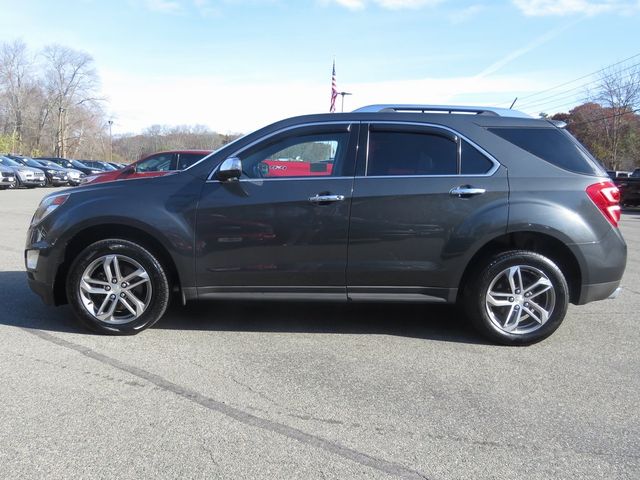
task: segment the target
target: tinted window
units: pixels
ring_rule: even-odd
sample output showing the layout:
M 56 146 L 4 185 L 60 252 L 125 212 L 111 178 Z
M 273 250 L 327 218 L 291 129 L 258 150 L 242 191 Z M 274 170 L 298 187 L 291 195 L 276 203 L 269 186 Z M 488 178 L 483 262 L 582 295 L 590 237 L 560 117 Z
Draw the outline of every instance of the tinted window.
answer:
M 347 145 L 348 133 L 321 133 L 281 139 L 267 145 L 263 145 L 245 155 L 242 155 L 243 173 L 250 178 L 286 177 L 310 177 L 336 175 L 340 175 L 340 168 Z
M 455 142 L 445 137 L 432 134 L 386 131 L 371 131 L 369 138 L 369 147 L 367 169 L 367 176 L 425 175 L 455 175 L 457 171 L 457 146 Z
M 202 154 L 179 154 L 177 170 L 182 170 L 187 168 L 195 163 L 205 156 Z
M 599 175 L 604 173 L 587 152 L 568 132 L 554 128 L 492 128 L 488 130 L 497 135 L 536 156 L 558 167 L 578 173 Z
M 141 161 L 136 164 L 136 172 L 141 172 L 139 173 L 148 172 L 167 171 L 171 170 L 171 163 L 173 158 L 173 154 L 159 154 L 161 155 L 156 155 Z
M 66 167 L 70 163 L 72 169 L 75 165 L 76 166 L 80 168 L 88 168 L 88 165 L 81 162 L 77 160 L 73 160 L 70 162 L 64 161 L 63 163 Z
M 461 173 L 469 175 L 480 174 L 485 174 L 495 165 L 484 155 L 469 143 L 463 140 L 462 142 L 461 161 Z

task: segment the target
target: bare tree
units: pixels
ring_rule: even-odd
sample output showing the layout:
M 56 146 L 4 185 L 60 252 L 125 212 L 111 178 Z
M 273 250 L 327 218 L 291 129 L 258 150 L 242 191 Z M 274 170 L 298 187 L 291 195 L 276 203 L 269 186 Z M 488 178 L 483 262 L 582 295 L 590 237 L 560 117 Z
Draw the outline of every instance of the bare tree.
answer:
M 50 101 L 52 113 L 57 114 L 56 137 L 56 146 L 55 151 L 57 156 L 65 156 L 67 152 L 65 143 L 69 126 L 70 114 L 77 108 L 86 103 L 97 103 L 101 101 L 97 93 L 99 85 L 97 74 L 93 66 L 93 59 L 89 54 L 56 44 L 45 47 L 43 54 L 45 61 L 45 73 L 44 78 L 45 88 Z
M 6 102 L 8 119 L 5 131 L 9 127 L 13 138 L 16 144 L 12 149 L 21 148 L 23 137 L 25 114 L 27 103 L 35 85 L 32 73 L 33 62 L 28 52 L 26 44 L 20 40 L 3 44 L 0 50 L 0 89 Z
M 621 165 L 620 147 L 630 127 L 630 119 L 640 103 L 640 69 L 636 68 L 629 72 L 628 68 L 623 69 L 609 70 L 602 74 L 597 88 L 598 92 L 595 100 L 609 110 L 609 114 L 602 118 L 603 125 L 608 146 L 609 154 L 608 162 L 613 170 L 619 170 Z

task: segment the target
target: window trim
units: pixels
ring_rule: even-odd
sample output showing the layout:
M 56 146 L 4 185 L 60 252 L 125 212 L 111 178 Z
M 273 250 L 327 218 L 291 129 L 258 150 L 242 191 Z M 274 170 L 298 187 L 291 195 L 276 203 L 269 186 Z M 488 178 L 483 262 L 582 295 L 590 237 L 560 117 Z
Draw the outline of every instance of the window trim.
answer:
M 328 126 L 346 126 L 346 131 L 349 135 L 353 135 L 351 125 L 358 124 L 362 122 L 354 121 L 333 121 L 331 122 L 311 122 L 294 125 L 280 129 L 259 138 L 241 148 L 226 156 L 226 158 L 237 157 L 249 149 L 267 140 L 276 136 L 290 131 L 309 127 Z M 328 179 L 355 178 L 352 176 L 312 176 L 308 177 L 295 177 L 249 178 L 241 178 L 237 180 L 240 182 L 255 182 L 270 181 L 279 180 L 277 181 L 288 180 Z M 222 183 L 214 177 L 222 162 L 213 168 L 207 178 L 206 183 Z M 197 162 L 199 163 L 207 158 L 208 156 Z M 188 168 L 191 168 L 197 164 L 195 164 Z M 349 145 L 350 141 L 346 144 Z
M 366 132 L 367 138 L 364 175 L 355 175 L 357 179 L 368 178 L 373 178 L 377 179 L 386 178 L 440 178 L 469 177 L 488 177 L 493 176 L 502 164 L 492 155 L 473 141 L 451 128 L 441 125 L 426 123 L 393 121 L 370 121 L 362 123 L 367 125 Z M 452 135 L 458 139 L 457 143 L 458 165 L 458 173 L 445 175 L 396 175 L 374 176 L 367 176 L 370 132 L 370 126 L 375 124 L 422 127 L 433 130 L 441 130 L 449 133 L 443 135 L 450 139 Z M 461 150 L 463 140 L 467 142 L 490 160 L 493 165 L 491 169 L 482 174 L 461 174 L 462 165 Z

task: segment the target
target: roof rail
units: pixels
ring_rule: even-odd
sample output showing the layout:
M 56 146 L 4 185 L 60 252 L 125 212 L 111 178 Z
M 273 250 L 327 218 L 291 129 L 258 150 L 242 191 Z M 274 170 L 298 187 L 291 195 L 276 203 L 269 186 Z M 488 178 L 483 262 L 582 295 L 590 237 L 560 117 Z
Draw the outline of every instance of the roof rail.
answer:
M 364 113 L 391 112 L 439 113 L 460 114 L 467 114 L 490 115 L 504 117 L 533 118 L 520 111 L 503 108 L 471 106 L 443 105 L 398 104 L 377 104 L 362 107 L 355 110 L 353 112 Z

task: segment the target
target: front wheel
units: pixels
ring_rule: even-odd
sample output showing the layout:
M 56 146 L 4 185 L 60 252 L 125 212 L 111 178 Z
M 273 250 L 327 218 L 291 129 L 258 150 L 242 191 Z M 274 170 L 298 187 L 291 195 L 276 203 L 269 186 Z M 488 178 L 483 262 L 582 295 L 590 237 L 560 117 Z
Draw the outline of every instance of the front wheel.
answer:
M 529 345 L 542 340 L 552 334 L 559 326 L 565 317 L 569 300 L 569 289 L 563 273 L 553 261 L 542 255 L 529 251 L 507 251 L 494 256 L 481 265 L 468 281 L 462 298 L 467 315 L 478 330 L 484 335 L 493 340 L 506 345 Z
M 66 289 L 69 302 L 76 316 L 82 325 L 100 333 L 113 334 L 135 334 L 153 325 L 162 317 L 169 303 L 170 291 L 168 280 L 163 266 L 148 250 L 131 241 L 116 239 L 109 239 L 94 243 L 83 250 L 73 263 L 67 276 Z

